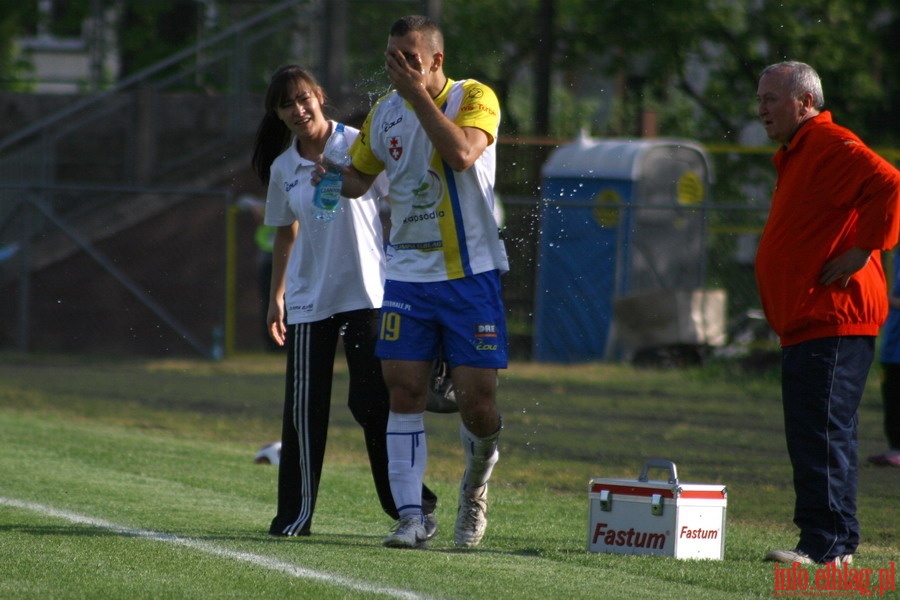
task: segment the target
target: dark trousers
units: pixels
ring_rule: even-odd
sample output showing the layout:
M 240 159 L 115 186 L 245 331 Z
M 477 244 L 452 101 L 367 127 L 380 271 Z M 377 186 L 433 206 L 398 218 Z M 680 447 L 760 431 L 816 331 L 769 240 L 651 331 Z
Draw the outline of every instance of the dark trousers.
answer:
M 830 561 L 843 554 L 854 554 L 859 542 L 859 523 L 856 517 L 857 477 L 858 471 L 857 412 L 875 352 L 875 336 L 848 336 L 817 339 L 783 348 L 782 393 L 787 446 L 793 469 L 793 480 L 796 496 L 794 522 L 800 530 L 800 540 L 797 547 L 816 561 Z
M 387 452 L 386 431 L 389 408 L 389 395 L 382 376 L 380 361 L 375 357 L 374 348 L 379 320 L 379 310 L 359 310 L 338 314 L 322 321 L 288 326 L 286 346 L 288 350 L 282 435 L 282 446 L 278 478 L 278 509 L 269 529 L 272 535 L 309 535 L 321 477 L 330 412 L 333 371 L 338 339 L 342 340 L 350 377 L 348 405 L 355 420 L 361 425 L 377 494 L 383 510 L 394 520 L 399 518 L 392 496 L 387 470 Z M 423 510 L 433 513 L 437 500 L 435 494 L 423 485 Z
M 890 448 L 900 451 L 900 364 L 888 363 L 881 363 L 883 376 L 881 388 L 884 412 L 884 430 Z

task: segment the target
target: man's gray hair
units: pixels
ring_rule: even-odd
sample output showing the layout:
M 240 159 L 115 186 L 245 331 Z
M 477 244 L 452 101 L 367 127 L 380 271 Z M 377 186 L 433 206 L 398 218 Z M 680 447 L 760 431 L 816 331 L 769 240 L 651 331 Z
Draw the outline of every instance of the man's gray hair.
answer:
M 813 107 L 817 110 L 823 110 L 825 102 L 820 77 L 812 67 L 805 63 L 794 61 L 785 61 L 767 66 L 759 77 L 775 71 L 787 71 L 789 75 L 789 85 L 792 96 L 798 98 L 806 93 L 811 93 L 813 100 Z

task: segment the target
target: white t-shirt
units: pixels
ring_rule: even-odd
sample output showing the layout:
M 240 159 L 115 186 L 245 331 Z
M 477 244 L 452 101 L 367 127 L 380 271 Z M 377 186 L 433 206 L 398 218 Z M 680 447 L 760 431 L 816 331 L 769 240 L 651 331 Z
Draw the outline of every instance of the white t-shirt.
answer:
M 391 237 L 386 253 L 387 279 L 412 282 L 430 282 L 456 279 L 492 270 L 507 271 L 509 267 L 505 249 L 493 214 L 496 141 L 500 118 L 499 105 L 493 90 L 475 80 L 449 81 L 435 101 L 447 117 L 461 127 L 477 127 L 488 133 L 490 144 L 469 169 L 462 172 L 453 171 L 438 154 L 411 106 L 395 91 L 380 99 L 367 118 L 360 135 L 350 149 L 354 166 L 363 173 L 372 174 L 384 172 L 390 181 Z
M 285 304 L 288 324 L 308 323 L 323 320 L 337 313 L 368 308 L 381 308 L 385 273 L 382 226 L 379 216 L 379 198 L 387 194 L 387 180 L 380 176 L 367 194 L 358 199 L 341 198 L 337 214 L 331 222 L 316 220 L 311 213 L 314 188 L 309 181 L 315 164 L 301 157 L 296 147 L 296 139 L 292 139 L 289 148 L 276 158 L 271 167 L 264 224 L 279 227 L 299 222 L 298 235 L 289 258 L 286 276 Z M 345 127 L 348 144 L 352 143 L 358 133 L 357 129 Z

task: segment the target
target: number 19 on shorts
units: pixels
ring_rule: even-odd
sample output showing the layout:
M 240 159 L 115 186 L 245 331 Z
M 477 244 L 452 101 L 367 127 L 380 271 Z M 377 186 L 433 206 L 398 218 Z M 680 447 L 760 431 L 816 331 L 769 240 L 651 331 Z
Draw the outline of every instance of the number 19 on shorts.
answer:
M 381 315 L 381 324 L 379 338 L 386 341 L 395 341 L 399 339 L 400 331 L 400 314 L 393 312 L 388 312 Z

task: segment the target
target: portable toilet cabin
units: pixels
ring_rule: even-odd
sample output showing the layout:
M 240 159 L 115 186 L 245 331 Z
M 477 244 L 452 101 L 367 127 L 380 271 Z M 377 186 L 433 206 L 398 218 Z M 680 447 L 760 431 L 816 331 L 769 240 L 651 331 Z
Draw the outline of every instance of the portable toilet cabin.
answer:
M 583 136 L 553 152 L 542 167 L 542 199 L 534 314 L 533 359 L 548 362 L 571 362 L 615 358 L 614 303 L 625 296 L 664 290 L 690 290 L 702 288 L 705 278 L 705 209 L 712 182 L 711 166 L 705 151 L 697 142 L 677 139 L 595 139 Z

